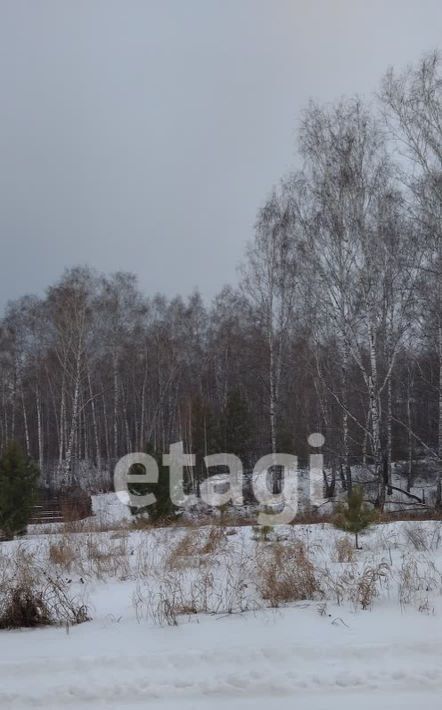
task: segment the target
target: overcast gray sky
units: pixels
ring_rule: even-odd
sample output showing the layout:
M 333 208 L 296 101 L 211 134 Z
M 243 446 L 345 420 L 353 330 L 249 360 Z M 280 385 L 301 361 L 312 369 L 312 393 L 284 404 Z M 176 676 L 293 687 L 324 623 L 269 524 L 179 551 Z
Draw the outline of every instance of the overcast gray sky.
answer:
M 209 298 L 225 283 L 234 281 L 246 240 L 251 239 L 256 212 L 275 182 L 294 164 L 296 123 L 309 97 L 326 101 L 345 94 L 374 92 L 388 64 L 405 65 L 442 42 L 442 3 L 438 0 L 157 0 L 0 0 L 0 234 L 1 244 L 0 305 L 27 292 L 41 292 L 62 273 L 64 267 L 86 262 L 103 271 L 128 270 L 136 273 L 145 292 L 188 293 L 196 286 Z

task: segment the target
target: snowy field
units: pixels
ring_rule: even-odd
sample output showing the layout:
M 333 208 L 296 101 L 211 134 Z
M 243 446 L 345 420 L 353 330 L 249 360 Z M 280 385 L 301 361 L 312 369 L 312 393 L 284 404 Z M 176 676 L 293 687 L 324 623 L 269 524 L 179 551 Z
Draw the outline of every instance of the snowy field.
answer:
M 87 710 L 94 708 L 225 709 L 298 708 L 302 710 L 330 710 L 346 708 L 439 708 L 442 689 L 442 538 L 440 522 L 403 523 L 376 526 L 360 539 L 363 549 L 353 554 L 342 533 L 326 525 L 275 528 L 266 539 L 251 528 L 174 528 L 131 531 L 122 527 L 114 531 L 57 532 L 41 535 L 34 530 L 25 540 L 2 544 L 3 567 L 16 559 L 18 549 L 65 580 L 71 596 L 87 605 L 91 620 L 75 626 L 47 627 L 30 630 L 0 631 L 0 707 Z M 300 597 L 311 588 L 310 597 L 290 600 L 287 587 Z M 104 499 L 98 507 L 102 513 L 106 507 Z

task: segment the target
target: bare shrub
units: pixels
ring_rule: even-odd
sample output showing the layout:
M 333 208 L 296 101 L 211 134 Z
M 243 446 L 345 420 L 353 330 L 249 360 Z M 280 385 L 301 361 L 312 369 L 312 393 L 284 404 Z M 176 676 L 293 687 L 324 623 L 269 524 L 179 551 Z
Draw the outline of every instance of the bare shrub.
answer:
M 42 573 L 45 584 L 43 591 L 43 596 L 51 618 L 53 623 L 68 625 L 76 625 L 90 620 L 88 608 L 86 604 L 79 598 L 70 594 L 69 582 L 59 575 L 53 575 L 47 571 Z
M 0 629 L 11 629 L 25 627 L 34 627 L 44 625 L 48 625 L 52 623 L 49 611 L 45 602 L 42 591 L 23 584 L 17 584 L 12 587 L 1 597 L 0 604 Z
M 88 620 L 88 609 L 84 602 L 70 594 L 69 582 L 57 574 L 53 574 L 41 564 L 36 561 L 36 557 L 20 546 L 14 550 L 9 556 L 3 556 L 1 562 L 0 601 L 0 628 L 7 629 L 55 624 L 63 624 L 68 625 L 81 623 Z
M 277 607 L 285 603 L 313 598 L 320 590 L 313 563 L 309 558 L 303 543 L 298 540 L 288 545 L 274 544 L 266 548 L 266 553 L 260 556 L 257 564 L 258 570 L 258 588 L 262 598 L 268 602 L 271 607 Z

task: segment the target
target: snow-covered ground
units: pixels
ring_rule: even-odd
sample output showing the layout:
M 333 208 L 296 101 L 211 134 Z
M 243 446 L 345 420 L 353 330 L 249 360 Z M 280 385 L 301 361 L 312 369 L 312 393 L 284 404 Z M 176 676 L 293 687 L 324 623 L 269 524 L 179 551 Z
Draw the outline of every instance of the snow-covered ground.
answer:
M 3 554 L 9 554 L 20 544 L 31 550 L 37 559 L 47 560 L 49 546 L 65 540 L 79 556 L 64 573 L 69 574 L 72 593 L 84 595 L 93 620 L 67 629 L 56 627 L 0 632 L 0 707 L 86 710 L 108 706 L 120 710 L 145 707 L 167 710 L 295 708 L 302 710 L 422 708 L 439 709 L 442 690 L 442 549 L 440 523 L 394 523 L 376 527 L 361 539 L 364 549 L 350 562 L 336 562 L 336 542 L 344 535 L 325 525 L 275 529 L 269 542 L 255 539 L 256 534 L 249 528 L 239 528 L 210 540 L 210 530 L 160 529 L 150 531 L 85 533 L 30 536 L 23 541 L 3 544 Z M 265 563 L 268 552 L 279 545 L 289 549 L 301 539 L 321 579 L 321 591 L 311 599 L 284 604 L 274 610 L 259 601 L 258 582 L 252 578 L 257 559 Z M 168 582 L 169 594 L 179 579 L 186 586 L 191 579 L 208 583 L 209 591 L 193 590 L 202 605 L 202 594 L 208 594 L 207 608 L 218 613 L 180 614 L 177 626 L 159 625 L 153 611 Z M 385 564 L 389 573 L 377 584 L 377 595 L 365 611 L 353 593 L 359 574 Z M 105 560 L 111 547 L 119 564 L 100 567 L 87 560 L 86 549 Z M 226 600 L 235 586 L 238 598 Z M 198 544 L 188 546 L 194 535 Z M 210 552 L 203 546 L 211 540 Z M 417 529 L 413 542 L 409 537 Z
M 357 697 L 358 708 L 415 708 L 421 704 L 427 708 L 439 709 L 442 686 L 442 626 L 438 618 L 402 614 L 397 610 L 380 610 L 355 614 L 332 608 L 332 614 L 339 614 L 338 621 L 319 616 L 313 605 L 301 605 L 278 611 L 219 618 L 205 617 L 177 627 L 156 628 L 136 622 L 127 605 L 127 587 L 122 586 L 95 594 L 95 602 L 103 607 L 93 622 L 66 631 L 51 629 L 2 633 L 0 655 L 0 707 L 5 708 L 92 708 L 111 706 L 120 709 L 141 707 L 168 708 L 285 708 L 290 707 L 324 709 L 351 707 Z

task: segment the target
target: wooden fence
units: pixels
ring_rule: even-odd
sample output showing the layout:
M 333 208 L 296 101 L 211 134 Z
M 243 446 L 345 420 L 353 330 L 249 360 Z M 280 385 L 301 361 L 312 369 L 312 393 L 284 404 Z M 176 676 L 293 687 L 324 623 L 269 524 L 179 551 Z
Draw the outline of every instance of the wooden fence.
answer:
M 37 503 L 35 504 L 29 524 L 46 524 L 66 522 L 85 519 L 93 514 L 91 496 L 80 489 L 72 489 L 61 492 L 56 492 L 40 491 Z

